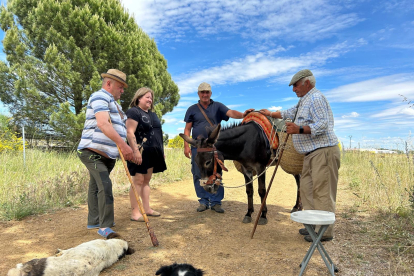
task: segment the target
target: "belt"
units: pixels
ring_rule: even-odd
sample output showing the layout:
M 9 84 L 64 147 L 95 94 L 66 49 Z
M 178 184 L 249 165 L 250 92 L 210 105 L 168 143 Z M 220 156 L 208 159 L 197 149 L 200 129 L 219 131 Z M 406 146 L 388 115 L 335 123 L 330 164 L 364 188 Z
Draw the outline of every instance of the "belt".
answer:
M 315 149 L 305 154 L 305 156 L 307 156 L 312 153 L 318 150 L 324 148 L 328 148 L 326 147 L 322 147 Z

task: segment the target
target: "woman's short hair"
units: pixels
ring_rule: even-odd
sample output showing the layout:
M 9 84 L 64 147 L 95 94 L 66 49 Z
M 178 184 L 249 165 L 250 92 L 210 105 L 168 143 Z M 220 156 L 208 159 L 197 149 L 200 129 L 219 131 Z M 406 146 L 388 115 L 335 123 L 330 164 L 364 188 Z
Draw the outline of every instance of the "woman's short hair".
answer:
M 152 89 L 145 87 L 141 87 L 143 88 L 138 89 L 135 94 L 130 104 L 130 107 L 134 107 L 139 105 L 139 101 L 142 97 L 148 93 L 151 93 L 152 95 L 152 101 L 150 110 L 154 110 L 154 93 Z

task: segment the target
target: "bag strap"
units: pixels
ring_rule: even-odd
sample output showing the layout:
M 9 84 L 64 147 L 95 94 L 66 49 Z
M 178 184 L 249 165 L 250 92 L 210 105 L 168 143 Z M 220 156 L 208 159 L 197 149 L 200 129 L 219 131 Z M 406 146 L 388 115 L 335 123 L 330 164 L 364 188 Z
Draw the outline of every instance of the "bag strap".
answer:
M 203 115 L 210 125 L 210 126 L 214 126 L 211 122 L 202 108 L 198 102 L 197 105 Z

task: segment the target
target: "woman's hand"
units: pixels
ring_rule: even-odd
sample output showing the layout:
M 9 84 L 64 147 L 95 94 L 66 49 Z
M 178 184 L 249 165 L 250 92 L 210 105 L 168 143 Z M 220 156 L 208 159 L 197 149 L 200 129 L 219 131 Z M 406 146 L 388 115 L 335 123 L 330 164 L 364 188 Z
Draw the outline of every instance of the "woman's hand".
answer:
M 134 151 L 134 157 L 133 162 L 138 165 L 141 165 L 142 163 L 142 156 L 139 150 L 135 150 L 137 151 Z

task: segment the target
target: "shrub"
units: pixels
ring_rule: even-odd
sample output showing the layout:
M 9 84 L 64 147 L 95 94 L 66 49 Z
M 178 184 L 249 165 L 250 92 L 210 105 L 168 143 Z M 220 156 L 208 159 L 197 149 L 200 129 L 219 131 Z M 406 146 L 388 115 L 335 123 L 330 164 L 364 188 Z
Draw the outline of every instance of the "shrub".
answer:
M 173 138 L 174 139 L 169 139 L 169 141 L 167 146 L 170 148 L 184 148 L 184 140 L 178 135 Z
M 0 152 L 8 150 L 13 150 L 11 151 L 17 150 L 22 152 L 23 148 L 22 138 L 18 138 L 16 133 L 12 131 L 9 124 L 11 119 L 3 115 L 0 115 Z

